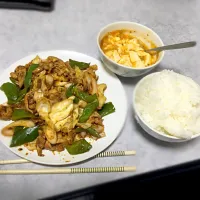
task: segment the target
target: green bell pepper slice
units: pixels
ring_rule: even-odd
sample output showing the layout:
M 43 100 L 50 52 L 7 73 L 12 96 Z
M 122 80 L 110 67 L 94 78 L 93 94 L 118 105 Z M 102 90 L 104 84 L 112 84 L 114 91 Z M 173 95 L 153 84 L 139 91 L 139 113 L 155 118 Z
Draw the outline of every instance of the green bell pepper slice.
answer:
M 105 103 L 101 109 L 101 110 L 98 111 L 98 112 L 101 116 L 102 117 L 103 117 L 114 112 L 115 112 L 115 108 L 113 104 L 111 103 L 113 102 L 107 102 L 109 103 Z
M 21 119 L 32 118 L 34 117 L 34 115 L 28 111 L 24 109 L 15 109 L 12 114 L 12 119 L 13 121 Z
M 19 146 L 26 143 L 34 141 L 38 136 L 39 135 L 38 132 L 38 126 L 34 126 L 36 127 L 30 127 L 26 128 L 28 127 L 15 128 L 14 135 L 13 134 L 12 140 L 10 146 L 10 147 L 14 147 Z
M 80 139 L 82 140 L 76 141 L 70 145 L 67 145 L 66 148 L 69 153 L 69 154 L 74 155 L 81 154 L 89 151 L 92 147 L 93 146 L 84 139 Z
M 90 127 L 86 129 L 84 129 L 79 127 L 74 130 L 78 133 L 81 132 L 85 132 L 90 134 L 91 135 L 95 137 L 100 138 L 100 135 L 99 134 L 94 128 Z
M 97 97 L 93 102 L 87 104 L 85 108 L 84 107 L 83 112 L 79 119 L 79 122 L 82 123 L 86 122 L 93 113 L 97 108 L 99 104 Z
M 14 104 L 18 102 L 18 99 L 19 89 L 15 84 L 8 82 L 3 84 L 2 85 L 0 89 L 5 93 L 5 94 L 7 98 L 8 104 Z
M 75 60 L 69 59 L 69 65 L 73 68 L 77 67 L 75 66 L 79 67 L 79 69 L 83 70 L 88 68 L 90 65 L 90 63 L 80 62 Z

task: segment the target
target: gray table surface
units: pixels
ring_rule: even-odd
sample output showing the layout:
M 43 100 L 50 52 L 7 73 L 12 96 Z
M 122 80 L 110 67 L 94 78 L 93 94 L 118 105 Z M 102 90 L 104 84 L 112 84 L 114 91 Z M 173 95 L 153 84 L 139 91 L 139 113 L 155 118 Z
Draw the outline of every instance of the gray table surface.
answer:
M 195 40 L 199 43 L 200 27 L 200 1 L 196 0 L 123 0 L 125 1 L 117 0 L 102 1 L 96 0 L 57 0 L 54 12 L 45 12 L 21 10 L 12 10 L 0 9 L 0 70 L 2 71 L 15 61 L 33 52 L 46 50 L 63 49 L 78 51 L 89 55 L 98 58 L 96 42 L 96 37 L 99 30 L 108 23 L 121 20 L 126 20 L 138 22 L 148 26 L 157 32 L 163 40 L 165 44 Z M 142 78 L 123 78 L 119 77 L 124 86 L 128 98 L 129 108 L 126 122 L 123 130 L 118 138 L 109 148 L 109 150 L 137 150 L 137 155 L 133 157 L 100 158 L 76 165 L 80 167 L 115 166 L 123 166 L 137 165 L 137 172 L 133 173 L 121 173 L 58 175 L 6 175 L 0 176 L 0 199 L 18 199 L 22 200 L 27 199 L 36 199 L 71 191 L 81 188 L 127 177 L 189 161 L 195 160 L 200 158 L 200 138 L 186 143 L 176 144 L 170 144 L 159 141 L 149 136 L 135 123 L 132 113 L 132 94 L 135 84 Z M 158 70 L 171 69 L 191 77 L 200 84 L 200 55 L 197 47 L 189 49 L 172 51 L 166 52 L 165 57 Z M 0 159 L 16 159 L 17 157 L 0 143 Z M 30 168 L 34 169 L 42 167 L 35 164 L 24 164 L 22 165 L 0 166 L 0 169 L 9 169 Z

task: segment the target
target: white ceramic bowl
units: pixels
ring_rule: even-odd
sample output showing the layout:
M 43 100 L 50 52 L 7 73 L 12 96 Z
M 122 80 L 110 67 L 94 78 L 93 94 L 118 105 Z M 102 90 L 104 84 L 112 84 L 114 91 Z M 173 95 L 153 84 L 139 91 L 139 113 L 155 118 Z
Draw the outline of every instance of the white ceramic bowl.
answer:
M 184 142 L 198 137 L 199 135 L 200 137 L 200 133 L 195 135 L 188 139 L 183 139 L 173 136 L 168 135 L 158 131 L 150 127 L 142 118 L 137 108 L 135 101 L 137 93 L 137 92 L 144 81 L 149 78 L 149 77 L 154 75 L 160 72 L 156 72 L 148 75 L 141 79 L 137 84 L 133 92 L 133 106 L 135 118 L 137 122 L 147 133 L 155 138 L 156 138 L 163 141 L 170 142 Z
M 164 45 L 161 39 L 154 31 L 147 27 L 141 24 L 136 23 L 132 22 L 122 21 L 121 22 L 117 22 L 109 24 L 102 29 L 100 31 L 97 37 L 97 44 L 100 56 L 101 59 L 107 68 L 111 71 L 118 75 L 125 77 L 135 77 L 146 74 L 147 73 L 154 69 L 162 60 L 164 56 L 164 51 L 163 51 L 159 53 L 159 57 L 156 63 L 150 66 L 143 68 L 137 69 L 119 64 L 115 62 L 110 59 L 105 55 L 100 47 L 100 43 L 102 39 L 108 32 L 121 29 L 127 29 L 136 31 L 136 33 L 145 37 L 149 40 L 151 41 L 158 46 L 162 46 Z

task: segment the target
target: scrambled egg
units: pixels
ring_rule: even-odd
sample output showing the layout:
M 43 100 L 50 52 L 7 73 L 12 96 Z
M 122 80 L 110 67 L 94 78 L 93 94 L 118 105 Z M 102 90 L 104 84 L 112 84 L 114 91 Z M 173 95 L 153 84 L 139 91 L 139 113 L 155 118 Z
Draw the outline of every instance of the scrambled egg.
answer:
M 144 38 L 134 36 L 133 32 L 128 30 L 119 30 L 110 32 L 106 35 L 105 35 L 101 42 L 101 47 L 106 56 L 117 63 L 127 66 L 135 68 L 143 68 L 149 66 L 153 64 L 157 61 L 158 57 L 158 54 L 150 54 L 144 51 L 147 49 L 156 47 L 151 41 L 150 43 L 150 47 L 146 44 Z

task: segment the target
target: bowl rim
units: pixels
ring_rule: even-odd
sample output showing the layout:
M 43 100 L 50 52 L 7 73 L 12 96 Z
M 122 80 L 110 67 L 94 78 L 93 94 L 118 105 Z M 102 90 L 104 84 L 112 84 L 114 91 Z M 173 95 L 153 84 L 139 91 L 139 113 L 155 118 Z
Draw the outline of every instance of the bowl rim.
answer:
M 150 77 L 155 75 L 156 74 L 161 73 L 159 72 L 156 72 L 149 74 L 141 79 L 136 85 L 133 92 L 133 96 L 132 98 L 133 104 L 133 108 L 137 116 L 142 122 L 145 126 L 146 126 L 152 131 L 157 134 L 166 138 L 172 139 L 177 141 L 181 140 L 182 141 L 186 141 L 189 139 L 182 138 L 179 138 L 175 136 L 165 134 L 149 126 L 142 118 L 138 110 L 137 109 L 135 101 L 136 93 L 139 87 L 142 83 L 145 80 Z M 193 139 L 199 136 L 200 136 L 200 133 L 196 134 L 191 136 L 193 137 L 188 138 L 191 139 Z
M 120 63 L 115 62 L 105 55 L 100 46 L 99 42 L 100 34 L 106 29 L 111 26 L 118 24 L 130 24 L 140 26 L 146 29 L 154 34 L 158 39 L 160 43 L 164 46 L 164 44 L 161 38 L 160 37 L 155 31 L 148 27 L 142 24 L 136 22 L 126 21 L 115 21 L 117 22 L 113 22 L 108 24 L 102 28 L 100 30 L 97 35 L 97 44 L 98 48 L 102 55 L 106 57 L 112 64 L 115 64 L 123 68 L 131 70 L 131 69 L 134 70 L 144 70 L 153 68 L 157 65 L 163 60 L 165 53 L 166 52 L 162 51 L 159 53 L 161 54 L 160 57 L 153 65 L 147 66 L 143 68 L 134 68 L 119 64 Z

